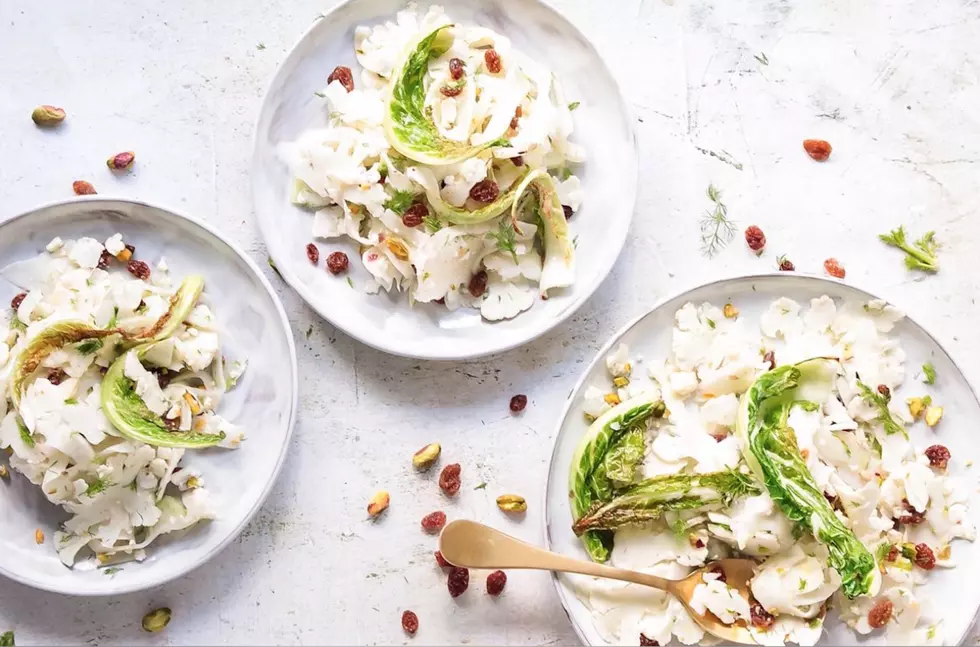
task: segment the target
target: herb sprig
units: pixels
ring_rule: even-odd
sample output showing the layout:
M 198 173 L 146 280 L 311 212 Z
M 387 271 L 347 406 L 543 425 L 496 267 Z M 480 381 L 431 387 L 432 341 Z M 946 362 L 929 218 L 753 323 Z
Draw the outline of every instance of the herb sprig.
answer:
M 735 236 L 737 229 L 735 224 L 728 216 L 727 206 L 721 200 L 721 192 L 710 183 L 705 194 L 714 205 L 713 209 L 707 210 L 700 223 L 702 254 L 710 258 L 723 249 Z
M 886 434 L 902 433 L 907 439 L 908 435 L 905 429 L 900 423 L 896 422 L 888 407 L 888 403 L 890 398 L 872 390 L 869 386 L 858 380 L 857 385 L 862 397 L 866 403 L 876 408 L 878 412 L 877 421 L 882 424 Z
M 912 244 L 907 243 L 906 234 L 903 225 L 887 234 L 879 235 L 879 239 L 888 245 L 901 249 L 906 253 L 905 262 L 907 268 L 911 270 L 919 270 L 933 273 L 938 271 L 939 265 L 936 253 L 940 244 L 934 239 L 935 231 L 929 231 Z
M 490 230 L 489 235 L 495 240 L 498 250 L 510 253 L 515 263 L 518 264 L 518 258 L 516 252 L 516 233 L 509 219 L 501 218 L 497 232 Z

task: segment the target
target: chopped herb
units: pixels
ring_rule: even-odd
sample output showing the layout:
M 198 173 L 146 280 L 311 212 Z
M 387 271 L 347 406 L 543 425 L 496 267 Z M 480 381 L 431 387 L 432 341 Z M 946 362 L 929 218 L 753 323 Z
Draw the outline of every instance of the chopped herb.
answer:
M 580 105 L 580 101 L 575 101 L 568 104 L 568 109 L 569 111 L 573 111 L 577 109 Z
M 401 217 L 413 203 L 415 199 L 415 194 L 410 191 L 404 191 L 396 189 L 393 196 L 384 202 L 384 208 L 389 209 L 394 212 Z
M 64 400 L 64 404 L 67 405 L 71 406 L 76 405 L 78 404 L 78 400 L 76 398 L 72 397 Z
M 932 363 L 926 363 L 922 365 L 922 370 L 924 377 L 923 382 L 931 385 L 935 384 L 936 376 L 935 368 Z
M 110 484 L 109 482 L 102 479 L 99 479 L 89 484 L 85 492 L 85 495 L 92 497 L 105 491 Z
M 926 636 L 928 640 L 934 640 L 936 636 L 937 630 L 935 625 L 931 625 L 927 630 Z
M 355 287 L 352 279 L 348 276 L 346 280 L 350 288 L 353 289 Z
M 905 262 L 908 269 L 930 272 L 936 272 L 939 268 L 936 252 L 939 246 L 934 238 L 935 232 L 929 231 L 911 245 L 907 242 L 904 227 L 900 227 L 885 234 L 879 235 L 879 239 L 886 244 L 903 250 L 906 254 Z
M 429 277 L 430 279 L 431 273 L 427 271 L 425 272 L 424 272 L 421 278 L 422 281 L 424 281 L 428 280 Z
M 564 181 L 568 180 L 573 174 L 571 170 L 567 167 L 562 167 L 560 174 L 561 180 Z
M 808 621 L 808 627 L 812 629 L 818 628 L 821 624 L 822 618 L 818 616 L 813 618 Z
M 486 482 L 482 482 L 473 489 L 475 490 L 485 490 L 488 484 Z
M 268 258 L 267 256 L 267 262 L 271 269 L 272 268 L 279 277 L 282 278 L 282 276 L 276 264 L 270 255 Z
M 802 577 L 799 581 L 799 591 L 804 591 L 806 588 L 807 584 L 807 580 L 803 578 Z
M 706 322 L 708 324 L 709 328 L 714 329 L 716 328 L 716 322 L 713 320 L 707 317 Z
M 727 207 L 721 200 L 721 192 L 710 183 L 705 193 L 714 205 L 714 209 L 706 211 L 700 223 L 702 254 L 711 258 L 728 244 L 734 237 L 737 230 L 735 224 L 728 217 Z
M 21 417 L 17 415 L 16 420 L 22 441 L 29 447 L 35 447 L 35 442 L 30 431 L 23 422 Z
M 769 62 L 767 57 L 765 53 L 754 54 L 754 58 L 762 65 L 768 66 Z
M 265 44 L 260 42 L 260 43 L 257 44 L 256 49 L 260 51 L 263 50 L 267 49 L 266 48 Z
M 109 576 L 113 576 L 117 573 L 123 570 L 122 568 L 118 567 L 110 567 L 103 570 L 103 574 Z
M 423 218 L 423 222 L 426 228 L 431 232 L 436 232 L 440 230 L 443 226 L 440 220 L 433 216 L 430 215 Z
M 326 94 L 321 91 L 315 91 L 314 94 L 316 97 L 321 98 L 326 98 Z
M 311 336 L 313 331 L 313 327 L 311 324 L 308 328 L 308 329 L 306 332 L 306 337 L 308 340 Z
M 491 231 L 488 234 L 494 239 L 499 250 L 509 252 L 517 265 L 518 259 L 516 252 L 516 234 L 510 220 L 506 218 L 501 218 L 497 232 Z
M 573 248 L 577 250 L 579 236 L 576 234 L 573 239 Z
M 857 386 L 865 402 L 877 409 L 878 413 L 876 421 L 882 424 L 886 434 L 890 435 L 896 433 L 901 433 L 907 437 L 907 432 L 901 424 L 895 421 L 888 407 L 888 400 L 882 395 L 875 391 L 859 380 L 857 380 Z
M 103 347 L 104 343 L 101 338 L 94 338 L 83 341 L 76 346 L 76 350 L 83 355 L 87 355 L 95 353 Z

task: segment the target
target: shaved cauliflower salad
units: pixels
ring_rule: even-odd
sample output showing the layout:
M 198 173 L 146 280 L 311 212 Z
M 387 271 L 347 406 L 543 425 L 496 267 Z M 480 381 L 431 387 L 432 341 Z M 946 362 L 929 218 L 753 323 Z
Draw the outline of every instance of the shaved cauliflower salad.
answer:
M 54 546 L 65 566 L 86 558 L 101 566 L 145 558 L 145 549 L 158 538 L 215 517 L 201 473 L 180 465 L 186 451 L 214 446 L 237 448 L 244 433 L 216 412 L 226 391 L 234 387 L 245 366 L 241 363 L 227 363 L 221 353 L 221 327 L 202 293 L 205 281 L 193 274 L 174 286 L 163 258 L 154 268 L 133 256 L 136 250 L 117 233 L 103 243 L 93 239 L 53 240 L 42 255 L 4 268 L 4 278 L 31 289 L 14 297 L 0 324 L 0 446 L 9 456 L 9 466 L 41 488 L 48 501 L 61 506 L 71 515 L 54 537 Z
M 306 131 L 296 141 L 280 144 L 279 154 L 292 175 L 291 202 L 313 212 L 312 233 L 318 241 L 347 237 L 359 244 L 362 263 L 372 277 L 367 292 L 405 291 L 411 302 L 444 304 L 448 309 L 477 308 L 486 320 L 510 319 L 533 306 L 536 294 L 546 299 L 551 291 L 570 286 L 574 280 L 575 252 L 567 221 L 584 200 L 581 182 L 572 169 L 585 161 L 584 150 L 570 141 L 576 104 L 567 102 L 557 78 L 545 65 L 515 49 L 507 37 L 483 27 L 457 25 L 436 5 L 420 16 L 412 5 L 389 22 L 356 28 L 353 47 L 362 69 L 356 83 L 350 68 L 336 67 L 322 93 L 329 114 L 327 126 Z M 317 265 L 319 250 L 310 251 L 310 260 Z
M 954 541 L 975 539 L 963 485 L 947 474 L 950 451 L 940 443 L 942 410 L 919 381 L 906 385 L 906 354 L 891 333 L 903 314 L 883 302 L 839 303 L 824 295 L 805 306 L 785 297 L 774 301 L 756 323 L 739 316 L 736 305 L 686 304 L 676 312 L 669 358 L 645 364 L 622 344 L 605 358 L 609 382 L 590 385 L 581 402 L 590 426 L 572 461 L 569 484 L 574 531 L 593 560 L 678 580 L 713 560 L 731 556 L 753 557 L 758 563 L 747 600 L 711 571 L 696 588 L 691 603 L 696 613 L 710 612 L 726 623 L 742 623 L 762 645 L 816 644 L 830 608 L 858 634 L 882 633 L 889 644 L 943 644 L 943 621 L 917 590 L 933 569 L 954 567 Z M 706 636 L 679 601 L 666 593 L 633 584 L 575 576 L 572 581 L 602 638 L 614 644 L 696 643 Z

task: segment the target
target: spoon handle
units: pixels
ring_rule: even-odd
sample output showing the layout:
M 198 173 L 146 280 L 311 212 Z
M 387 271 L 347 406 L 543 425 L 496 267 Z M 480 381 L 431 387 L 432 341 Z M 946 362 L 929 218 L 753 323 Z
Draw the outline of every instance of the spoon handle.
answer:
M 532 569 L 574 573 L 607 578 L 635 583 L 666 591 L 671 589 L 674 582 L 652 575 L 574 559 L 530 545 L 487 526 L 469 520 L 456 520 L 444 527 L 440 539 L 440 552 L 445 559 L 456 566 L 486 569 Z

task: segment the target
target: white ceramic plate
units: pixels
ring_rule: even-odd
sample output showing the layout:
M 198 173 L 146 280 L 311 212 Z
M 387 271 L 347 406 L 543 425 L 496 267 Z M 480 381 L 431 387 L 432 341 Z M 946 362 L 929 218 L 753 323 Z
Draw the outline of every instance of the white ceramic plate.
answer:
M 232 359 L 248 358 L 248 368 L 235 389 L 222 402 L 219 413 L 246 429 L 246 439 L 238 450 L 188 451 L 182 463 L 201 469 L 219 517 L 213 521 L 196 525 L 181 536 L 166 536 L 150 546 L 146 561 L 127 563 L 112 578 L 83 563 L 70 570 L 60 562 L 52 542 L 55 531 L 68 514 L 45 499 L 38 488 L 11 469 L 11 479 L 0 484 L 0 573 L 27 585 L 64 594 L 87 595 L 121 594 L 157 586 L 180 576 L 203 564 L 236 537 L 263 503 L 278 474 L 288 446 L 297 407 L 296 357 L 292 335 L 284 312 L 274 292 L 252 260 L 210 227 L 171 211 L 142 203 L 96 197 L 48 205 L 0 223 L 0 267 L 38 255 L 52 238 L 90 236 L 102 241 L 118 231 L 137 248 L 137 256 L 155 263 L 165 255 L 175 281 L 192 272 L 205 276 L 205 292 L 227 332 L 223 340 L 225 355 Z M 49 539 L 41 546 L 34 542 L 35 528 L 41 528 Z
M 312 215 L 288 203 L 289 174 L 275 153 L 278 143 L 293 140 L 305 130 L 326 125 L 328 107 L 313 93 L 325 87 L 327 77 L 336 65 L 348 65 L 360 79 L 352 44 L 355 26 L 389 20 L 407 4 L 401 0 L 359 0 L 343 3 L 320 20 L 301 38 L 276 74 L 264 100 L 256 129 L 252 178 L 256 217 L 269 251 L 284 279 L 322 316 L 354 338 L 389 353 L 426 359 L 460 359 L 481 356 L 513 348 L 541 335 L 569 317 L 591 295 L 611 269 L 625 241 L 635 201 L 637 165 L 631 120 L 616 83 L 599 55 L 581 33 L 553 9 L 537 0 L 451 0 L 439 2 L 455 22 L 488 26 L 509 37 L 520 50 L 545 60 L 561 81 L 567 98 L 582 102 L 574 114 L 573 141 L 584 146 L 589 159 L 580 172 L 586 201 L 570 223 L 572 235 L 578 237 L 576 284 L 509 321 L 488 324 L 475 309 L 462 309 L 452 313 L 437 304 L 409 305 L 406 293 L 366 295 L 361 287 L 371 278 L 360 262 L 355 243 L 334 239 L 320 243 L 321 257 L 334 250 L 346 251 L 351 260 L 353 291 L 344 279 L 310 266 L 304 248 L 312 239 Z M 420 2 L 422 12 L 430 3 Z
M 668 357 L 675 312 L 687 302 L 721 305 L 732 301 L 747 320 L 755 322 L 772 301 L 784 295 L 802 304 L 825 294 L 839 301 L 866 302 L 876 297 L 867 292 L 830 279 L 804 275 L 779 273 L 716 281 L 666 299 L 618 332 L 599 352 L 567 399 L 558 430 L 546 487 L 545 537 L 548 549 L 584 559 L 589 559 L 571 530 L 572 519 L 568 496 L 568 470 L 578 441 L 588 428 L 581 411 L 582 392 L 591 384 L 609 384 L 604 359 L 619 343 L 627 343 L 632 357 L 642 356 L 648 362 Z M 932 361 L 940 378 L 927 391 L 946 408 L 944 420 L 937 432 L 929 431 L 921 423 L 909 429 L 914 443 L 924 446 L 939 442 L 947 446 L 953 455 L 949 473 L 961 477 L 969 490 L 971 510 L 976 514 L 980 501 L 964 463 L 980 459 L 975 429 L 980 417 L 980 404 L 966 379 L 940 344 L 913 320 L 906 318 L 899 322 L 891 334 L 899 339 L 908 355 L 905 394 L 916 390 L 915 377 L 921 364 Z M 918 589 L 918 599 L 931 602 L 934 614 L 942 618 L 947 643 L 962 643 L 980 608 L 980 580 L 973 576 L 973 564 L 980 563 L 980 542 L 959 541 L 954 544 L 954 554 L 960 566 L 951 570 L 937 569 L 928 575 L 928 584 Z M 589 610 L 578 599 L 568 577 L 555 576 L 555 582 L 562 603 L 578 636 L 588 645 L 607 645 L 594 628 Z M 832 615 L 820 645 L 854 645 L 860 638 Z M 880 634 L 860 640 L 860 644 L 885 644 Z

